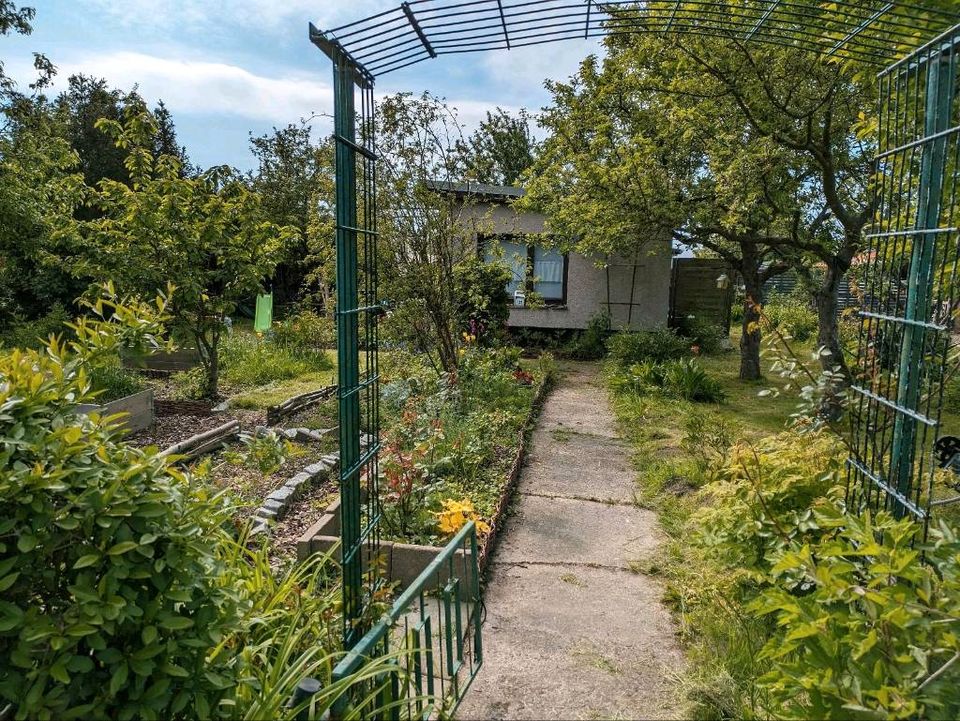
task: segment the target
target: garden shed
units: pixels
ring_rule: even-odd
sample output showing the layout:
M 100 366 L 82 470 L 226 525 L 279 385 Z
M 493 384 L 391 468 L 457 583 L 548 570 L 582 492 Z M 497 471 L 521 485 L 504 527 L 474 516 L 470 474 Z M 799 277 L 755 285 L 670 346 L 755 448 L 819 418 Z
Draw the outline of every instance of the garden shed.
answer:
M 652 236 L 637 245 L 639 249 L 633 256 L 587 256 L 573 251 L 565 252 L 561 243 L 550 242 L 544 235 L 546 218 L 539 212 L 517 209 L 513 203 L 524 195 L 524 188 L 476 183 L 455 183 L 447 181 L 432 181 L 434 191 L 452 195 L 459 204 L 458 215 L 464 224 L 477 229 L 471 234 L 478 252 L 489 260 L 502 259 L 514 272 L 506 290 L 512 300 L 519 290 L 523 297 L 511 309 L 508 321 L 509 327 L 567 330 L 586 328 L 591 319 L 608 312 L 613 329 L 640 329 L 666 325 L 669 311 L 672 252 L 669 239 Z

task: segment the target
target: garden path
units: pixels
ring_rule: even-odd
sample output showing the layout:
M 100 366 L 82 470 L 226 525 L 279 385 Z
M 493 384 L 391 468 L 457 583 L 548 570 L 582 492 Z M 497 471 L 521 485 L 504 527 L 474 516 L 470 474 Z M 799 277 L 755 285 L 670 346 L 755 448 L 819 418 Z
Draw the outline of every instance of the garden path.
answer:
M 562 380 L 547 400 L 533 434 L 531 450 L 519 481 L 514 507 L 489 568 L 485 598 L 487 617 L 483 631 L 484 665 L 456 715 L 458 719 L 503 719 L 676 718 L 682 715 L 674 684 L 683 662 L 671 616 L 661 601 L 662 588 L 656 580 L 637 571 L 655 551 L 661 539 L 654 513 L 634 505 L 635 477 L 626 443 L 620 439 L 597 364 L 579 363 L 566 366 Z

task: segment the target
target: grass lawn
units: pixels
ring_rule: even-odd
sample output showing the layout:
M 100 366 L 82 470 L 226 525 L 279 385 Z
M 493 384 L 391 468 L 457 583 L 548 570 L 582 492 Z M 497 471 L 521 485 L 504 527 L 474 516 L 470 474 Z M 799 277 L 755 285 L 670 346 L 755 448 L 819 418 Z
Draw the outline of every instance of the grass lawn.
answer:
M 251 390 L 239 393 L 231 398 L 231 407 L 243 409 L 264 409 L 270 406 L 278 404 L 294 396 L 316 390 L 336 382 L 337 372 L 335 366 L 332 370 L 310 372 L 290 379 L 275 381 Z

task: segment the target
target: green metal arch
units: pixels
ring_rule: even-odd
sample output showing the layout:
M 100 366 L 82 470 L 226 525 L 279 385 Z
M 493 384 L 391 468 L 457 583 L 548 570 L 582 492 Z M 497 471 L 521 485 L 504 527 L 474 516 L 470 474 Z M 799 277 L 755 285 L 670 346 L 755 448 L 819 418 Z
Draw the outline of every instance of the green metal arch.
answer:
M 373 78 L 440 56 L 514 48 L 567 40 L 637 33 L 710 35 L 735 41 L 790 45 L 807 49 L 829 57 L 857 60 L 880 68 L 916 49 L 929 39 L 960 22 L 960 4 L 954 0 L 837 0 L 830 2 L 815 0 L 614 0 L 607 2 L 588 0 L 410 0 L 394 8 L 322 32 L 311 26 L 311 39 L 329 53 L 334 47 L 353 61 L 362 76 L 372 82 Z

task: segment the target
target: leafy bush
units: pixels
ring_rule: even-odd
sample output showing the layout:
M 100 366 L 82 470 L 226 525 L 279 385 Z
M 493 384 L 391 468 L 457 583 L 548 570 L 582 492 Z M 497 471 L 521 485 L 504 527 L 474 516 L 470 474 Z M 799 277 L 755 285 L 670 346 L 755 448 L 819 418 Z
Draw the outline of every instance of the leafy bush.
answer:
M 735 444 L 735 433 L 729 422 L 722 417 L 709 417 L 699 412 L 690 412 L 683 423 L 684 435 L 681 441 L 681 448 L 694 459 L 699 472 L 704 475 L 711 466 L 722 467 L 726 465 L 730 449 Z
M 34 349 L 41 348 L 48 338 L 52 335 L 62 335 L 67 331 L 66 324 L 71 320 L 66 308 L 57 302 L 47 314 L 35 320 L 15 322 L 0 335 L 0 345 L 10 348 Z
M 772 295 L 763 309 L 764 316 L 770 326 L 797 342 L 806 342 L 816 334 L 818 327 L 817 315 L 811 308 L 807 301 L 794 295 Z
M 775 616 L 778 629 L 764 647 L 760 658 L 773 666 L 758 682 L 770 692 L 771 714 L 781 718 L 918 718 L 953 719 L 960 716 L 960 700 L 955 689 L 960 677 L 960 593 L 960 543 L 954 530 L 943 524 L 931 532 L 934 542 L 926 564 L 917 545 L 922 537 L 922 527 L 908 519 L 898 521 L 885 512 L 857 517 L 827 506 L 816 513 L 816 524 L 835 531 L 811 543 L 793 544 L 779 555 L 770 576 L 780 584 L 764 591 L 748 608 L 755 613 Z M 804 594 L 790 592 L 797 578 L 801 580 Z
M 726 399 L 721 383 L 709 375 L 693 358 L 685 358 L 665 364 L 664 381 L 664 387 L 669 391 L 688 401 L 718 403 Z
M 170 379 L 173 387 L 172 392 L 173 398 L 180 400 L 199 400 L 204 398 L 207 388 L 207 382 L 206 375 L 203 369 L 199 366 L 185 371 L 182 371 L 171 374 Z
M 351 678 L 334 685 L 329 674 L 339 655 L 341 601 L 336 568 L 322 555 L 279 574 L 271 566 L 267 545 L 251 549 L 243 534 L 235 535 L 224 496 L 211 496 L 203 480 L 180 471 L 153 452 L 132 448 L 98 416 L 77 413 L 77 403 L 92 399 L 86 370 L 145 333 L 157 337 L 163 330 L 151 306 L 98 301 L 92 310 L 97 318 L 76 322 L 77 340 L 68 346 L 53 341 L 45 352 L 13 350 L 0 356 L 0 551 L 0 702 L 5 717 L 20 719 L 153 718 L 297 718 L 304 705 L 287 706 L 298 682 L 309 675 L 323 680 L 321 692 L 312 699 L 319 717 L 341 697 L 352 682 L 373 681 L 391 659 L 377 659 Z M 385 590 L 370 598 L 371 622 L 383 611 Z
M 458 299 L 457 320 L 461 331 L 469 334 L 482 344 L 487 345 L 501 336 L 507 322 L 511 300 L 506 291 L 507 283 L 512 279 L 512 271 L 502 262 L 486 262 L 475 256 L 455 266 L 453 274 L 456 292 L 454 296 Z
M 177 715 L 209 716 L 233 684 L 222 663 L 207 657 L 244 612 L 243 599 L 226 579 L 232 575 L 219 550 L 226 516 L 223 504 L 154 454 L 127 446 L 99 417 L 78 413 L 76 403 L 92 399 L 85 369 L 97 355 L 115 354 L 118 343 L 104 332 L 109 323 L 78 323 L 79 341 L 69 348 L 53 342 L 45 354 L 15 350 L 0 357 L 0 407 L 0 579 L 0 696 L 15 707 L 17 718 L 166 717 Z
M 649 360 L 632 365 L 625 375 L 620 376 L 616 383 L 622 388 L 627 388 L 638 393 L 645 393 L 652 389 L 657 389 L 692 402 L 706 402 L 719 403 L 725 399 L 725 393 L 720 382 L 710 376 L 694 358 L 684 358 L 679 360 L 660 362 Z
M 330 370 L 333 364 L 324 352 L 297 352 L 243 333 L 235 333 L 232 337 L 222 340 L 220 350 L 220 360 L 223 379 L 233 386 L 241 388 L 249 388 L 264 385 L 271 382 L 290 379 L 306 373 Z
M 741 442 L 731 447 L 725 460 L 713 469 L 716 480 L 703 489 L 706 507 L 693 516 L 693 524 L 701 529 L 698 540 L 714 551 L 727 565 L 765 573 L 773 566 L 773 555 L 791 543 L 808 541 L 819 533 L 812 509 L 814 502 L 839 493 L 843 463 L 842 447 L 832 435 L 822 431 L 803 434 L 788 431 L 751 443 Z
M 321 352 L 335 345 L 336 341 L 336 334 L 333 317 L 318 314 L 310 310 L 304 310 L 273 325 L 272 332 L 272 343 L 280 348 L 295 354 Z
M 611 319 L 608 313 L 602 311 L 591 318 L 586 328 L 575 336 L 563 349 L 563 355 L 577 360 L 599 360 L 607 355 L 607 343 L 611 330 Z
M 122 367 L 118 359 L 112 359 L 99 362 L 91 367 L 88 372 L 90 381 L 94 391 L 100 391 L 96 398 L 98 403 L 103 403 L 121 398 L 141 391 L 146 388 L 146 384 L 141 376 L 135 372 Z
M 646 361 L 661 362 L 680 358 L 690 354 L 690 340 L 680 337 L 673 329 L 657 328 L 649 331 L 623 331 L 612 336 L 609 341 L 610 356 L 622 369 Z
M 242 450 L 233 450 L 225 452 L 224 457 L 228 462 L 257 469 L 264 475 L 272 474 L 281 468 L 291 457 L 302 454 L 303 450 L 287 439 L 279 436 L 276 431 L 271 430 L 259 434 L 241 433 L 238 439 L 243 446 Z
M 725 335 L 715 321 L 700 318 L 695 316 L 683 318 L 680 324 L 679 334 L 689 340 L 690 345 L 700 354 L 713 355 L 723 350 Z

